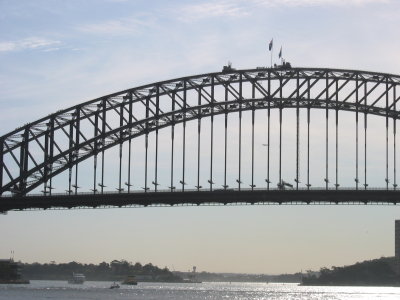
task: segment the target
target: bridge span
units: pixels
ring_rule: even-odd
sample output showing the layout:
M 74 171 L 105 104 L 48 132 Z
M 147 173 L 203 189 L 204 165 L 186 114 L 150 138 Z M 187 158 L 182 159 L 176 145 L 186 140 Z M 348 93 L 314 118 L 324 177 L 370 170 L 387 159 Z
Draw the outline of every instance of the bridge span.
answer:
M 378 205 L 395 205 L 400 203 L 400 190 L 371 189 L 365 190 L 343 189 L 338 190 L 334 189 L 300 189 L 296 190 L 260 189 L 244 189 L 240 190 L 233 189 L 231 190 L 220 190 L 208 191 L 187 190 L 183 192 L 172 192 L 168 190 L 155 192 L 136 192 L 126 193 L 114 192 L 106 192 L 102 194 L 84 193 L 70 195 L 66 194 L 54 194 L 50 197 L 38 194 L 24 197 L 3 197 L 0 208 L 0 212 L 5 212 L 11 210 L 62 209 L 83 208 L 139 207 L 158 206 L 200 206 L 235 205 L 345 205 L 373 204 Z
M 124 206 L 244 204 L 340 204 L 359 203 L 394 204 L 398 203 L 397 174 L 397 127 L 399 118 L 400 76 L 374 72 L 320 68 L 293 68 L 286 66 L 241 70 L 225 67 L 223 71 L 173 79 L 129 89 L 78 104 L 22 126 L 0 137 L 0 211 L 31 209 Z

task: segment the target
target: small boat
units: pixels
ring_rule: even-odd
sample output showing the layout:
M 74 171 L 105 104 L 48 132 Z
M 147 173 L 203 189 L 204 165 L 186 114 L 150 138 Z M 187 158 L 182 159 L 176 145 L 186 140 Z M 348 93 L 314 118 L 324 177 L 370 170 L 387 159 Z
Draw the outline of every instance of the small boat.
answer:
M 120 288 L 119 283 L 118 285 L 115 281 L 110 287 L 110 289 L 116 289 Z
M 84 274 L 78 273 L 73 273 L 72 276 L 72 278 L 68 280 L 68 283 L 73 284 L 83 284 L 85 280 L 86 279 Z
M 131 275 L 130 276 L 126 276 L 128 277 L 122 282 L 122 284 L 127 285 L 136 285 L 138 284 L 135 278 L 135 276 Z

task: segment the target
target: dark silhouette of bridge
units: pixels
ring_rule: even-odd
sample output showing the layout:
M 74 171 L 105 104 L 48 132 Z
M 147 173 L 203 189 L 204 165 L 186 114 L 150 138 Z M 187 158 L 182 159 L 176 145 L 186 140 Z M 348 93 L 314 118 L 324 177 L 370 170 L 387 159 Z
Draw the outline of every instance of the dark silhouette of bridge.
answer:
M 174 79 L 133 88 L 85 102 L 60 111 L 18 128 L 0 138 L 0 211 L 27 209 L 124 206 L 173 205 L 280 204 L 350 204 L 354 203 L 397 204 L 399 197 L 396 180 L 396 122 L 400 115 L 397 104 L 400 99 L 400 76 L 388 74 L 360 71 L 316 68 L 295 68 L 285 65 L 272 68 L 261 68 L 246 70 L 236 70 L 229 66 L 218 72 Z M 372 189 L 368 183 L 369 149 L 367 124 L 370 117 L 376 116 L 385 121 L 383 151 L 377 155 L 382 159 L 384 186 Z M 354 132 L 353 149 L 354 158 L 346 153 L 345 172 L 349 172 L 350 164 L 353 180 L 350 187 L 344 188 L 339 184 L 340 114 L 345 112 L 355 127 L 345 129 Z M 310 171 L 313 158 L 310 154 L 311 113 L 315 111 L 323 112 L 325 120 L 318 123 L 319 136 L 318 149 L 325 158 L 317 164 L 324 174 L 323 187 L 314 187 L 311 183 Z M 283 138 L 285 122 L 293 122 L 294 181 L 285 180 L 283 163 L 287 160 Z M 265 110 L 265 155 L 257 162 L 255 156 L 255 135 L 258 129 L 255 114 Z M 117 148 L 117 154 L 110 158 L 116 161 L 117 171 L 113 176 L 118 178 L 117 187 L 107 188 L 105 178 L 108 173 L 105 151 Z M 133 143 L 144 137 L 142 169 L 133 166 Z M 256 185 L 260 175 L 256 169 L 261 162 L 265 165 L 264 186 Z M 89 158 L 93 159 L 90 174 L 79 169 Z M 227 170 L 230 165 L 228 156 L 235 156 L 235 172 Z M 160 189 L 160 175 L 168 179 L 167 189 Z M 276 152 L 272 153 L 271 135 L 277 135 Z M 295 111 L 294 117 L 286 121 L 283 112 L 288 110 Z M 78 192 L 81 182 L 90 186 L 90 192 Z M 187 171 L 196 172 L 191 178 L 194 188 L 189 188 Z M 159 132 L 169 131 L 168 141 L 159 138 Z M 56 177 L 65 178 L 63 186 L 55 186 Z M 244 184 L 243 172 L 246 167 L 249 171 L 248 182 Z M 251 126 L 243 125 L 244 114 L 248 114 Z M 271 112 L 276 112 L 276 126 L 271 123 Z M 186 130 L 189 122 L 197 125 L 194 130 Z M 204 124 L 207 119 L 207 142 L 205 142 Z M 228 134 L 233 129 L 236 135 L 233 142 Z M 169 161 L 159 158 L 168 151 Z M 191 150 L 187 150 L 189 136 L 194 140 L 190 142 Z M 301 116 L 305 117 L 306 125 L 302 127 Z M 221 165 L 220 172 L 215 172 L 216 164 Z M 228 122 L 230 116 L 236 117 L 234 122 Z M 187 166 L 190 158 L 196 164 Z M 236 186 L 232 187 L 232 179 L 233 175 Z M 132 178 L 141 178 L 140 184 Z M 179 167 L 176 161 L 179 154 Z

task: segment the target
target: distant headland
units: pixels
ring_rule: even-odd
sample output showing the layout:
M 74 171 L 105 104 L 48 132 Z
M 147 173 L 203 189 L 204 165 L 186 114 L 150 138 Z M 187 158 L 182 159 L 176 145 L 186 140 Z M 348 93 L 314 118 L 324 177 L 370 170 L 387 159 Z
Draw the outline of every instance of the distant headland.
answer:
M 400 286 L 400 277 L 396 272 L 396 257 L 381 257 L 383 258 L 360 262 L 349 266 L 326 268 L 321 268 L 319 272 L 310 272 L 302 278 L 302 285 L 318 285 L 325 286 L 329 285 L 342 286 Z

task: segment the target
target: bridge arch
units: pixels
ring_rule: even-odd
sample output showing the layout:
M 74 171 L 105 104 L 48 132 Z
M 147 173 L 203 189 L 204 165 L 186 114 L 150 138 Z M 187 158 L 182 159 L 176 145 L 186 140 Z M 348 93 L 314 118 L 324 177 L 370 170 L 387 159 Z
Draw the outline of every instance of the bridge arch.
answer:
M 0 195 L 6 192 L 11 192 L 16 195 L 23 196 L 43 184 L 45 193 L 51 194 L 51 179 L 68 169 L 71 174 L 73 167 L 90 157 L 96 156 L 108 149 L 163 128 L 204 118 L 212 118 L 217 115 L 264 109 L 271 109 L 300 108 L 342 111 L 349 111 L 366 115 L 375 115 L 389 119 L 397 120 L 400 116 L 398 105 L 400 98 L 400 76 L 380 73 L 360 71 L 317 68 L 259 68 L 246 70 L 227 69 L 223 72 L 211 73 L 179 78 L 155 83 L 126 90 L 85 102 L 60 111 L 16 129 L 0 138 Z M 72 184 L 70 178 L 69 189 L 70 193 Z

